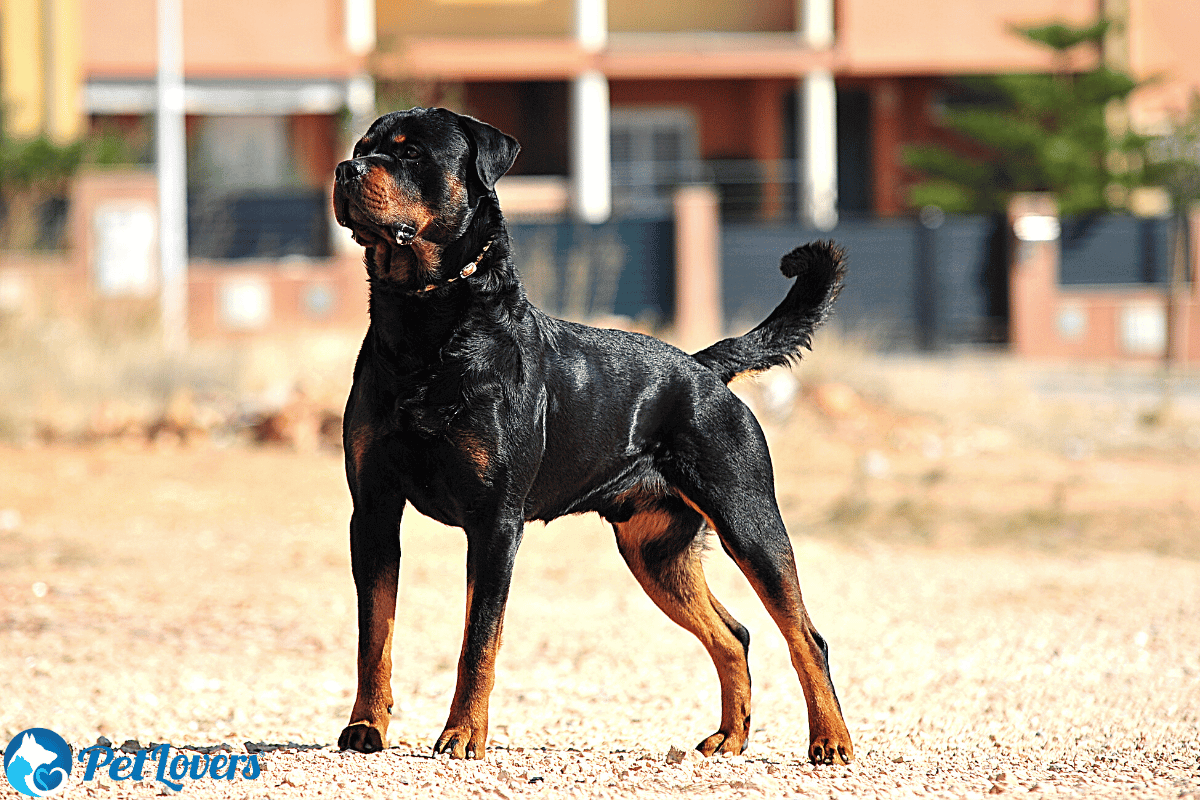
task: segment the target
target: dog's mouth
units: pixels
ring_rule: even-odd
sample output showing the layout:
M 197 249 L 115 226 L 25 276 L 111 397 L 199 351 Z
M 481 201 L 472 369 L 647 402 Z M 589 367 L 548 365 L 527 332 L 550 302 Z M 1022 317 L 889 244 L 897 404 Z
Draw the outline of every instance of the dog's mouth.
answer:
M 420 233 L 418 225 L 401 213 L 397 213 L 392 209 L 376 208 L 381 198 L 370 196 L 364 197 L 360 195 L 361 187 L 347 187 L 340 179 L 335 185 L 333 203 L 336 221 L 341 225 L 349 229 L 355 242 L 365 247 L 387 244 L 404 247 L 411 246 Z
M 353 241 L 365 247 L 374 246 L 384 242 L 403 247 L 412 245 L 417 235 L 416 227 L 406 222 L 393 225 L 372 225 L 368 226 L 348 225 Z

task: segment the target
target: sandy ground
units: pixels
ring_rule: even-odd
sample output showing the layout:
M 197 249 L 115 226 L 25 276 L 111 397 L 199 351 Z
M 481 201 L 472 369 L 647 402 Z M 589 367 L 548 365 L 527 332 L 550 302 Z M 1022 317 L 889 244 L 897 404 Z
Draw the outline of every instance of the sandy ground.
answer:
M 745 756 L 705 760 L 685 753 L 717 727 L 720 699 L 714 670 L 700 645 L 658 612 L 629 575 L 604 524 L 592 516 L 529 527 L 518 562 L 491 708 L 492 741 L 483 763 L 431 757 L 453 690 L 463 611 L 463 536 L 409 512 L 403 524 L 404 557 L 397 628 L 391 749 L 376 755 L 340 754 L 333 748 L 353 699 L 355 627 L 346 531 L 349 509 L 339 454 L 200 445 L 184 449 L 115 443 L 91 448 L 0 448 L 0 745 L 25 727 L 51 727 L 78 748 L 106 738 L 259 753 L 264 773 L 257 779 L 184 781 L 183 795 L 202 797 L 981 797 L 987 793 L 1039 796 L 1200 798 L 1200 457 L 1188 419 L 1173 427 L 1122 427 L 1142 412 L 1085 398 L 1020 399 L 1022 415 L 1008 417 L 1014 387 L 1000 386 L 967 409 L 958 398 L 962 369 L 888 393 L 811 383 L 788 415 L 771 411 L 772 385 L 752 390 L 773 441 L 780 499 L 793 536 L 808 608 L 831 647 L 832 669 L 859 758 L 848 768 L 805 764 L 805 705 L 780 636 L 737 571 L 717 548 L 706 561 L 713 591 L 750 630 L 755 699 L 752 743 Z M 77 781 L 64 797 L 146 797 L 165 791 L 159 782 Z M 986 364 L 978 374 L 1003 382 Z

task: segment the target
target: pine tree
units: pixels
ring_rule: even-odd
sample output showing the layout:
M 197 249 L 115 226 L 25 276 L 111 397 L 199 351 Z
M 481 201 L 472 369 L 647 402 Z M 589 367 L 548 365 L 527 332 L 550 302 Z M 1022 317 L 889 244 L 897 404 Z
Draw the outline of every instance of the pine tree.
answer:
M 910 146 L 904 153 L 905 164 L 928 177 L 911 189 L 910 200 L 915 207 L 931 205 L 952 212 L 986 213 L 1002 210 L 1012 192 L 1043 191 L 1056 193 L 1062 214 L 1108 211 L 1121 205 L 1127 190 L 1143 184 L 1147 139 L 1131 133 L 1114 134 L 1106 123 L 1106 110 L 1112 102 L 1123 102 L 1140 85 L 1128 75 L 1099 63 L 1087 72 L 1069 72 L 1068 53 L 1078 47 L 1098 47 L 1111 23 L 1104 22 L 1080 28 L 1059 24 L 1017 29 L 1020 36 L 1054 50 L 1059 68 L 1052 74 L 1009 74 L 967 79 L 968 86 L 994 101 L 976 107 L 947 110 L 946 126 L 987 149 L 988 158 L 974 158 L 938 145 Z

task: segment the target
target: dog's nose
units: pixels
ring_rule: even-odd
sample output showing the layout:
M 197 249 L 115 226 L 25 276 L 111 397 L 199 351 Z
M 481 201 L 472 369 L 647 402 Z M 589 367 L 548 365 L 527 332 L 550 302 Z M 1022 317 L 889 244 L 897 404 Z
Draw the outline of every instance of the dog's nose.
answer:
M 344 161 L 338 164 L 335 171 L 336 179 L 340 182 L 344 183 L 362 176 L 367 170 L 366 166 L 362 161 L 355 159 Z

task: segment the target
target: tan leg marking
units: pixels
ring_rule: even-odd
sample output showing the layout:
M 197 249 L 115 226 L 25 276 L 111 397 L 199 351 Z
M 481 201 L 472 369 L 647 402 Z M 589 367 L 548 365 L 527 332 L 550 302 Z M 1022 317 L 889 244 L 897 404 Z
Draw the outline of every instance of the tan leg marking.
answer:
M 698 527 L 698 520 L 677 517 L 661 509 L 641 511 L 626 522 L 614 524 L 620 551 L 634 575 L 648 595 L 668 617 L 698 638 L 714 662 L 721 686 L 722 712 L 720 729 L 696 747 L 707 756 L 717 752 L 741 753 L 744 749 L 749 735 L 751 699 L 750 680 L 744 645 L 731 631 L 731 625 L 740 627 L 711 593 L 706 583 L 700 558 L 694 546 L 688 543 L 676 554 L 660 562 L 647 562 L 644 546 L 658 539 L 686 535 L 680 525 L 691 525 L 694 532 Z
M 781 591 L 779 596 L 772 592 L 751 563 L 735 559 L 785 638 L 793 666 L 797 673 L 806 700 L 810 738 L 809 757 L 815 763 L 848 763 L 853 760 L 853 745 L 828 674 L 826 658 L 818 642 L 816 631 L 804 607 L 794 557 L 789 546 L 786 563 L 779 564 Z M 695 503 L 681 494 L 684 503 L 703 514 Z M 710 518 L 704 516 L 710 526 L 720 535 L 720 531 Z
M 367 631 L 360 631 L 361 641 L 358 656 L 358 689 L 349 724 L 339 739 L 339 747 L 369 752 L 385 748 L 393 700 L 391 689 L 392 651 L 398 572 L 398 567 L 380 574 L 373 592 L 374 606 Z
M 489 701 L 495 678 L 495 664 L 501 640 L 503 619 L 499 619 L 497 629 L 485 645 L 478 663 L 473 670 L 468 663 L 467 654 L 471 607 L 474 595 L 474 584 L 469 578 L 466 595 L 466 614 L 462 650 L 459 657 L 456 689 L 446 724 L 434 747 L 434 753 L 447 753 L 454 759 L 484 759 L 489 723 Z

